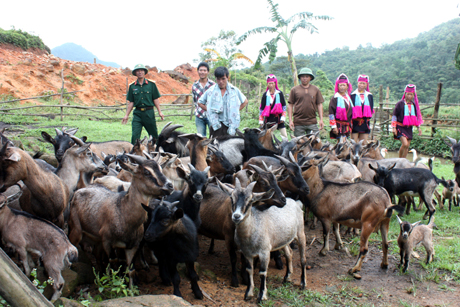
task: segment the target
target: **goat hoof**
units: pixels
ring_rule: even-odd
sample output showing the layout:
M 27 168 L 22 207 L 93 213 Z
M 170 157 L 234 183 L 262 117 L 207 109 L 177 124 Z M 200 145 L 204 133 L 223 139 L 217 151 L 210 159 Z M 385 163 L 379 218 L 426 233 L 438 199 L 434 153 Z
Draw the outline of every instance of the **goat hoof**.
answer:
M 327 255 L 327 251 L 323 250 L 321 250 L 319 254 L 321 256 L 326 256 Z
M 360 274 L 356 273 L 354 273 L 352 274 L 354 278 L 360 280 L 362 278 Z
M 428 215 L 424 215 L 423 218 L 423 220 L 427 220 L 429 216 Z
M 388 264 L 386 264 L 382 263 L 381 266 L 382 269 L 388 269 Z

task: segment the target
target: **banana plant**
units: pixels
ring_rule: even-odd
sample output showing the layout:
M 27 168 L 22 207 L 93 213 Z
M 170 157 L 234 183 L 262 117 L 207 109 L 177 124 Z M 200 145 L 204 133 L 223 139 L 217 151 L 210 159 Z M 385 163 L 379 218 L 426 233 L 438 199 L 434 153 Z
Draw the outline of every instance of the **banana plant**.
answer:
M 244 41 L 251 35 L 265 33 L 272 33 L 276 36 L 266 43 L 259 52 L 255 65 L 256 68 L 260 67 L 262 58 L 268 55 L 270 64 L 275 59 L 278 47 L 280 41 L 286 44 L 288 51 L 288 58 L 291 67 L 291 71 L 293 75 L 294 85 L 298 85 L 297 69 L 296 67 L 292 49 L 292 39 L 297 30 L 304 29 L 310 32 L 311 34 L 318 33 L 318 29 L 309 21 L 314 20 L 329 20 L 333 18 L 326 16 L 316 16 L 309 12 L 303 12 L 297 13 L 286 19 L 282 18 L 278 11 L 278 4 L 276 4 L 271 0 L 267 0 L 270 8 L 271 19 L 275 24 L 275 26 L 267 27 L 259 27 L 248 31 L 238 38 L 237 45 L 238 45 Z

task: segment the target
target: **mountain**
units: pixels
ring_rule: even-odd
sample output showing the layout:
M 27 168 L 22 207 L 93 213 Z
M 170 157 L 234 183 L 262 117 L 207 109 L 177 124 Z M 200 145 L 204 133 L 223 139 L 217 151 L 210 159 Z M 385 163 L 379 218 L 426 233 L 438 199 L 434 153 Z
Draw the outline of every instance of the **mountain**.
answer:
M 51 53 L 59 58 L 73 61 L 94 63 L 94 59 L 96 58 L 96 63 L 117 68 L 121 67 L 117 63 L 111 62 L 106 62 L 99 59 L 93 54 L 81 46 L 73 43 L 66 43 L 62 45 L 51 49 Z
M 346 73 L 355 88 L 357 84 L 357 78 L 359 74 L 365 74 L 370 76 L 370 90 L 376 97 L 380 84 L 386 92 L 386 87 L 390 87 L 390 100 L 395 101 L 401 99 L 406 84 L 412 83 L 417 86 L 417 94 L 420 101 L 424 103 L 431 103 L 435 101 L 438 83 L 443 82 L 441 103 L 460 103 L 460 70 L 455 68 L 454 56 L 460 41 L 460 17 L 441 24 L 428 31 L 420 33 L 417 37 L 405 39 L 376 48 L 370 45 L 360 46 L 355 50 L 351 50 L 347 47 L 339 48 L 319 54 L 306 55 L 300 54 L 295 56 L 298 66 L 309 66 L 317 76 L 319 71 L 325 72 L 329 80 L 334 83 L 340 73 Z M 276 58 L 271 64 L 264 64 L 265 72 L 273 73 L 282 77 L 289 78 L 292 85 L 292 79 L 286 58 Z

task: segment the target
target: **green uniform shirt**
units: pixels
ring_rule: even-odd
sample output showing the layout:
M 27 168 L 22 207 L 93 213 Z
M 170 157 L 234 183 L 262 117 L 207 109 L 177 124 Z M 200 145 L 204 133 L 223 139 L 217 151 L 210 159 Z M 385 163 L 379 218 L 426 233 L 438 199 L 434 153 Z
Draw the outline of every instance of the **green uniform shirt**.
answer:
M 144 83 L 139 85 L 138 79 L 130 85 L 127 96 L 127 100 L 134 103 L 134 108 L 139 108 L 151 106 L 154 107 L 154 100 L 161 97 L 161 96 L 154 81 L 149 80 L 144 78 Z

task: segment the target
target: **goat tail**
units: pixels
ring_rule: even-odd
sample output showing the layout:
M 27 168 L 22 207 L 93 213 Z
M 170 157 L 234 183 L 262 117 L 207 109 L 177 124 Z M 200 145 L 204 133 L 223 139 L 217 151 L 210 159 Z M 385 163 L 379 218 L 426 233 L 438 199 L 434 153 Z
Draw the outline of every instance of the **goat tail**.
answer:
M 440 179 L 433 174 L 435 178 L 437 184 L 441 184 L 445 187 L 448 188 L 448 184 L 446 180 L 442 179 Z
M 435 228 L 437 228 L 437 226 L 434 222 L 435 219 L 434 214 L 430 216 L 427 226 L 432 229 Z
M 385 209 L 384 216 L 388 218 L 392 218 L 391 217 L 393 213 L 393 210 L 396 210 L 399 214 L 403 214 L 405 208 L 403 206 L 397 205 L 393 205 Z

